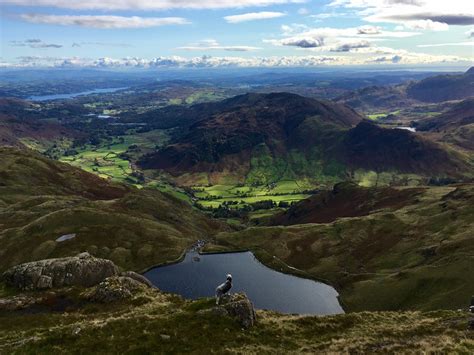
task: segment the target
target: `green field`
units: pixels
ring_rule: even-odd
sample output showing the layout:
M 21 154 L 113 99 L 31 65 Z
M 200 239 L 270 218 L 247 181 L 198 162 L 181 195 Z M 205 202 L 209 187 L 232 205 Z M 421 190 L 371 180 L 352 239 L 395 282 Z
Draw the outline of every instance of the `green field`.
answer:
M 368 114 L 367 117 L 368 118 L 371 120 L 376 121 L 380 119 L 382 119 L 390 115 L 398 115 L 400 112 L 400 110 L 395 110 L 397 111 L 394 111 L 386 113 L 380 113 Z
M 197 199 L 199 204 L 205 207 L 216 208 L 226 202 L 237 202 L 230 207 L 239 208 L 249 204 L 272 199 L 275 203 L 284 202 L 292 203 L 307 198 L 310 194 L 305 192 L 315 187 L 307 180 L 285 180 L 269 185 L 250 186 L 232 185 L 193 186 L 194 195 Z
M 158 145 L 162 144 L 167 141 L 168 137 L 165 131 L 157 130 L 148 132 L 137 134 L 132 133 L 128 135 L 116 137 L 103 142 L 98 146 L 86 145 L 76 150 L 78 154 L 62 156 L 59 160 L 81 168 L 86 171 L 94 173 L 104 178 L 110 179 L 121 182 L 131 183 L 137 185 L 141 185 L 140 181 L 131 174 L 134 172 L 130 161 L 120 155 L 126 152 L 134 156 L 134 145 L 141 151 L 154 149 Z
M 98 148 L 88 146 L 84 147 L 75 155 L 62 157 L 60 161 L 79 167 L 86 171 L 94 173 L 104 178 L 109 178 L 118 181 L 125 182 L 125 181 L 137 183 L 139 182 L 131 177 L 133 171 L 128 160 L 123 159 L 119 157 L 120 154 L 125 152 L 130 144 L 124 143 L 115 140 L 110 145 Z

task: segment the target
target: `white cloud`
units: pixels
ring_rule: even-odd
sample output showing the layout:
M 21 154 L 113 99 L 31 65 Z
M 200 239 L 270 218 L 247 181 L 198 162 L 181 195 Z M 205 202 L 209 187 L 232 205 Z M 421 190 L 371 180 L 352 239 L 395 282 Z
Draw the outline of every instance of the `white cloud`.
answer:
M 340 65 L 358 65 L 391 64 L 409 65 L 424 64 L 457 63 L 469 64 L 471 59 L 447 55 L 431 55 L 420 53 L 415 53 L 399 50 L 389 49 L 388 53 L 382 53 L 375 56 L 359 55 L 355 56 L 337 55 L 282 56 L 264 57 L 215 57 L 207 56 L 188 58 L 178 56 L 164 57 L 159 57 L 151 59 L 132 57 L 117 59 L 105 57 L 97 59 L 73 57 L 19 57 L 16 63 L 1 62 L 0 67 L 71 67 L 110 68 L 166 68 L 170 67 L 195 68 L 242 67 L 309 67 L 325 65 L 335 66 Z
M 436 47 L 455 46 L 474 46 L 474 42 L 470 41 L 471 42 L 456 42 L 450 43 L 432 44 L 427 44 L 417 45 L 417 47 L 423 48 L 432 47 Z
M 421 20 L 409 21 L 405 23 L 405 28 L 411 29 L 414 30 L 424 30 L 441 31 L 445 31 L 449 30 L 449 25 L 445 23 L 433 21 L 428 19 L 429 20 Z
M 396 31 L 387 31 L 375 26 L 366 26 L 350 28 L 335 28 L 325 27 L 309 29 L 306 27 L 298 27 L 294 25 L 292 26 L 282 26 L 283 34 L 284 38 L 278 39 L 268 39 L 263 42 L 270 43 L 277 46 L 294 46 L 302 48 L 318 48 L 319 51 L 349 51 L 357 47 L 349 48 L 355 43 L 365 43 L 364 47 L 368 47 L 367 43 L 372 42 L 385 40 L 389 38 L 403 38 L 415 36 L 419 34 L 418 32 Z
M 132 0 L 41 0 L 2 0 L 2 3 L 23 6 L 35 6 L 54 7 L 81 10 L 86 9 L 117 10 L 157 10 L 180 9 L 213 9 L 232 8 L 255 7 L 274 5 L 278 4 L 305 3 L 307 0 Z
M 468 1 L 464 0 L 357 0 L 335 0 L 329 5 L 333 7 L 342 7 L 356 11 L 365 20 L 370 22 L 403 24 L 407 28 L 415 28 L 427 30 L 446 30 L 448 25 L 472 25 L 474 21 L 474 7 L 468 5 Z
M 258 12 L 248 13 L 236 15 L 225 16 L 224 18 L 228 23 L 232 23 L 232 24 L 250 21 L 259 20 L 271 19 L 286 16 L 286 14 L 281 12 L 269 12 L 263 11 L 265 12 Z
M 186 46 L 179 47 L 176 49 L 191 51 L 199 51 L 218 50 L 238 52 L 242 52 L 253 51 L 261 49 L 262 48 L 257 47 L 237 45 L 229 46 L 222 45 L 217 41 L 213 39 L 208 39 Z
M 381 34 L 382 30 L 380 27 L 376 26 L 375 26 L 365 25 L 367 26 L 362 26 L 357 29 L 358 34 L 367 35 Z
M 106 29 L 135 28 L 139 28 L 154 27 L 168 25 L 179 25 L 190 24 L 186 19 L 178 17 L 151 18 L 134 16 L 130 17 L 102 15 L 58 15 L 36 14 L 23 14 L 19 17 L 27 22 L 44 24 L 61 25 L 67 26 L 72 25 L 95 28 Z
M 330 51 L 335 52 L 349 52 L 356 51 L 362 48 L 368 48 L 372 47 L 372 45 L 369 41 L 365 40 L 361 40 L 359 41 L 350 41 L 345 43 L 341 43 L 336 46 L 332 48 L 330 48 Z

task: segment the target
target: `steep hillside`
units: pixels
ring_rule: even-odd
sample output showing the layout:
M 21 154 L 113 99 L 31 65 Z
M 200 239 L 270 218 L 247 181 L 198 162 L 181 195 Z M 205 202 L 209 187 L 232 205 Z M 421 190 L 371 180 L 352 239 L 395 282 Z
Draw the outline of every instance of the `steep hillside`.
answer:
M 425 102 L 439 102 L 451 100 L 460 100 L 474 96 L 474 66 L 463 74 L 459 75 L 441 75 L 427 78 L 417 82 L 413 83 L 407 87 L 407 93 L 408 97 Z
M 469 169 L 462 156 L 453 151 L 449 151 L 437 144 L 409 131 L 400 129 L 386 129 L 366 120 L 350 131 L 345 135 L 343 143 L 344 151 L 344 160 L 348 166 L 381 172 L 392 169 L 403 173 L 416 173 L 428 176 L 433 175 L 460 176 Z
M 440 115 L 433 118 L 429 118 L 422 121 L 417 125 L 417 129 L 421 131 L 427 131 L 435 134 L 436 137 L 442 141 L 453 144 L 462 148 L 472 151 L 474 151 L 474 98 L 467 99 L 457 104 L 450 110 Z
M 34 140 L 40 142 L 51 142 L 58 139 L 77 138 L 80 134 L 54 121 L 49 119 L 41 113 L 35 105 L 29 102 L 18 99 L 8 98 L 0 98 L 0 146 L 4 146 L 25 147 L 24 140 Z
M 425 177 L 438 176 L 460 177 L 470 169 L 464 158 L 408 131 L 382 128 L 368 121 L 363 121 L 360 116 L 346 106 L 285 93 L 271 94 L 247 94 L 213 104 L 208 116 L 204 118 L 201 104 L 199 120 L 187 128 L 182 128 L 183 133 L 175 136 L 168 145 L 154 153 L 143 156 L 139 163 L 144 169 L 162 169 L 174 175 L 178 181 L 193 184 L 193 174 L 200 179 L 202 174 L 216 177 L 214 184 L 229 178 L 236 182 L 251 184 L 268 184 L 284 179 L 309 178 L 319 182 L 335 182 L 344 180 L 356 170 L 381 172 L 415 174 Z
M 462 308 L 474 292 L 474 276 L 472 269 L 474 258 L 474 185 L 459 185 L 450 187 L 437 187 L 396 190 L 356 190 L 350 186 L 348 192 L 339 192 L 347 198 L 339 198 L 335 192 L 312 198 L 309 202 L 302 202 L 284 215 L 275 218 L 274 223 L 307 223 L 289 226 L 256 227 L 237 232 L 219 234 L 216 240 L 221 250 L 248 248 L 255 251 L 261 261 L 275 268 L 328 281 L 339 290 L 343 304 L 350 310 L 396 310 L 405 309 L 432 310 L 441 308 L 454 309 Z M 330 223 L 319 224 L 309 223 L 318 221 Z
M 0 271 L 14 264 L 43 258 L 69 255 L 87 250 L 94 255 L 112 259 L 120 266 L 140 270 L 158 263 L 177 258 L 185 248 L 198 239 L 203 238 L 219 230 L 220 226 L 193 209 L 188 204 L 169 195 L 155 190 L 140 190 L 122 185 L 112 183 L 68 165 L 50 160 L 30 151 L 11 148 L 0 148 L 0 242 Z M 68 234 L 76 235 L 72 239 L 62 242 L 55 241 L 60 237 Z
M 180 137 L 169 146 L 153 155 L 145 157 L 140 164 L 145 168 L 166 169 L 174 173 L 184 173 L 192 170 L 205 171 L 209 168 L 209 164 L 216 164 L 226 156 L 243 154 L 244 159 L 250 160 L 251 150 L 261 144 L 265 144 L 273 155 L 282 155 L 292 147 L 305 146 L 308 142 L 297 139 L 302 135 L 301 128 L 306 124 L 310 128 L 307 120 L 314 119 L 313 127 L 317 125 L 306 139 L 317 139 L 319 135 L 324 136 L 327 130 L 323 125 L 329 125 L 328 129 L 338 128 L 342 129 L 350 127 L 360 121 L 361 117 L 347 107 L 331 103 L 301 97 L 297 95 L 284 93 L 275 94 L 248 94 L 229 99 L 215 105 L 221 109 L 216 114 L 212 108 L 208 116 L 198 121 L 190 127 L 188 133 Z
M 287 211 L 281 213 L 271 218 L 267 223 L 271 225 L 292 225 L 310 223 L 327 223 L 332 222 L 341 217 L 355 217 L 368 215 L 372 212 L 381 209 L 390 209 L 394 210 L 402 207 L 410 203 L 414 203 L 419 195 L 423 193 L 423 189 L 407 189 L 403 190 L 391 188 L 364 188 L 350 182 L 336 184 L 333 190 L 319 193 L 290 207 Z

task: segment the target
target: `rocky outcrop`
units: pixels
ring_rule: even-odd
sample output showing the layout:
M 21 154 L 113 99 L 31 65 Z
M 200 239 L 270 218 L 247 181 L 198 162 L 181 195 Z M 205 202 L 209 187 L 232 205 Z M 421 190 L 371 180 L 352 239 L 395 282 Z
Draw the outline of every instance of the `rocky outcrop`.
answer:
M 119 269 L 112 261 L 93 257 L 88 253 L 81 253 L 78 256 L 43 260 L 21 264 L 8 269 L 2 276 L 3 280 L 9 285 L 22 290 L 32 290 L 56 288 L 67 286 L 77 286 L 90 287 L 96 285 L 108 277 L 119 275 Z
M 123 276 L 128 277 L 145 285 L 151 288 L 155 287 L 154 286 L 146 277 L 142 275 L 132 271 L 125 271 L 127 272 L 122 272 L 120 276 Z
M 93 302 L 108 303 L 119 301 L 132 298 L 133 295 L 141 291 L 144 291 L 149 287 L 144 283 L 127 276 L 113 276 L 106 279 L 85 294 L 85 298 Z
M 246 295 L 245 293 L 236 293 L 238 294 L 225 295 L 222 297 L 219 305 L 210 309 L 204 310 L 200 313 L 211 313 L 218 316 L 229 316 L 237 320 L 242 327 L 246 329 L 251 327 L 255 324 L 256 320 L 256 314 L 253 305 Z

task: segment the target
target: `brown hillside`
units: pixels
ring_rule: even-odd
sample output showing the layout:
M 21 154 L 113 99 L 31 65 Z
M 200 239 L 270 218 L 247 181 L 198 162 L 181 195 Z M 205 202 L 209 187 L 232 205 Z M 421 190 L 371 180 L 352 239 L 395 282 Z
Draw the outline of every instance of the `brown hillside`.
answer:
M 467 165 L 458 154 L 452 151 L 448 151 L 439 145 L 407 130 L 383 128 L 369 121 L 365 120 L 348 132 L 344 140 L 344 160 L 351 168 L 362 168 L 375 171 L 396 170 L 400 172 L 441 175 L 458 176 L 469 169 Z
M 360 122 L 361 118 L 356 112 L 346 106 L 330 102 L 311 99 L 288 93 L 275 93 L 271 94 L 247 94 L 226 100 L 218 104 L 222 109 L 217 113 L 212 114 L 192 125 L 187 133 L 162 150 L 143 159 L 140 164 L 146 168 L 152 168 L 165 169 L 175 173 L 185 172 L 193 169 L 196 165 L 209 163 L 216 164 L 225 156 L 243 153 L 244 157 L 248 151 L 259 144 L 264 143 L 275 153 L 284 152 L 291 146 L 295 145 L 306 146 L 311 145 L 318 135 L 324 134 L 324 125 L 328 125 L 342 129 L 347 129 Z M 297 138 L 302 137 L 300 128 L 310 116 L 317 121 L 318 126 L 304 142 Z
M 421 188 L 403 189 L 385 188 L 364 188 L 352 183 L 340 183 L 335 185 L 333 191 L 324 191 L 313 196 L 294 205 L 288 210 L 274 217 L 269 221 L 268 225 L 290 225 L 310 223 L 330 223 L 341 217 L 356 217 L 368 215 L 372 212 L 381 209 L 386 209 L 395 210 L 411 203 L 415 203 L 417 196 L 424 190 Z

